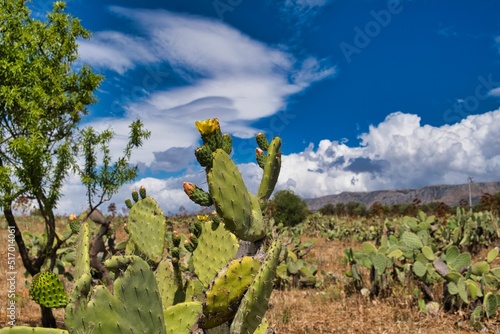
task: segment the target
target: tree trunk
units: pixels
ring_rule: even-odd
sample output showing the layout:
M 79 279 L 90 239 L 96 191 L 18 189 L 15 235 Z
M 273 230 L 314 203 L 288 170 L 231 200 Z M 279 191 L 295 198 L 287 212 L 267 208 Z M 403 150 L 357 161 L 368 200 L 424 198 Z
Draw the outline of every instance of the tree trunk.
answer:
M 56 328 L 56 321 L 51 308 L 48 308 L 41 306 L 41 314 L 42 322 L 42 326 L 48 328 Z

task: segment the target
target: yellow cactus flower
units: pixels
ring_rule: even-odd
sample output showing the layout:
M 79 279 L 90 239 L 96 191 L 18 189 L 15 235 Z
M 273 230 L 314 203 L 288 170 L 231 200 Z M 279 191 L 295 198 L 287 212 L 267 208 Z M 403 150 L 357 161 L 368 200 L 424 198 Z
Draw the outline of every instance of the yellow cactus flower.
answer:
M 202 222 L 207 220 L 208 219 L 208 215 L 197 215 L 197 219 Z
M 217 118 L 212 118 L 214 119 L 209 119 L 202 121 L 196 121 L 195 123 L 196 127 L 198 130 L 202 135 L 208 135 L 213 133 L 220 128 L 219 122 Z

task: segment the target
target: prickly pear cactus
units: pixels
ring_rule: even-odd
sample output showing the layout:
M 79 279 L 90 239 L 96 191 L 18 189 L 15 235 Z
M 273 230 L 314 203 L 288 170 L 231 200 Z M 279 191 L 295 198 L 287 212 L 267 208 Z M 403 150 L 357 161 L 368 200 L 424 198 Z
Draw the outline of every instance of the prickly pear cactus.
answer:
M 1 329 L 0 328 L 0 333 L 3 334 L 69 334 L 69 332 L 65 330 L 61 329 L 46 328 L 40 327 L 34 327 L 36 328 L 25 326 L 16 326 L 14 327 L 8 327 Z
M 98 334 L 129 332 L 130 333 L 166 333 L 164 322 L 162 305 L 155 278 L 147 263 L 138 256 L 123 256 L 121 257 L 114 257 L 104 263 L 110 270 L 114 270 L 116 274 L 123 273 L 115 281 L 113 285 L 113 293 L 103 286 L 95 286 L 91 292 L 87 303 L 74 312 L 71 317 L 67 317 L 65 322 L 66 328 L 71 328 L 76 332 L 90 332 Z

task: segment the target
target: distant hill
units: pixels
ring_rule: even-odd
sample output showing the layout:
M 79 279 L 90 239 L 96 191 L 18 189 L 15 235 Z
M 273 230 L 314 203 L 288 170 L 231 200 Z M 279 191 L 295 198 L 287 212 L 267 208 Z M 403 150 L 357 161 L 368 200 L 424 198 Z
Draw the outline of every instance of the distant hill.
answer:
M 329 195 L 317 198 L 305 199 L 310 211 L 316 211 L 325 205 L 330 203 L 333 204 L 351 202 L 349 201 L 362 202 L 368 209 L 374 202 L 379 202 L 385 205 L 402 204 L 409 204 L 416 198 L 420 199 L 422 203 L 439 202 L 443 202 L 450 206 L 456 206 L 462 198 L 468 201 L 469 197 L 469 184 L 461 184 L 459 185 L 436 185 L 428 186 L 418 189 L 385 190 L 366 192 L 345 192 L 335 195 Z M 500 192 L 500 182 L 481 182 L 477 183 L 472 183 L 471 187 L 472 203 L 477 203 L 482 195 L 486 193 L 493 194 Z

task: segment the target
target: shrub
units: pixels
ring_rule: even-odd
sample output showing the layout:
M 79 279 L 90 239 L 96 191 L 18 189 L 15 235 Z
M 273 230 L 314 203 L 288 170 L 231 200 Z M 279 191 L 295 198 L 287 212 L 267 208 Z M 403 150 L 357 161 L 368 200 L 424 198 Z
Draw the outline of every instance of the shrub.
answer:
M 274 218 L 277 224 L 283 224 L 283 226 L 294 226 L 302 222 L 306 218 L 309 213 L 306 203 L 297 195 L 293 191 L 287 190 L 283 190 L 275 193 L 274 197 L 270 204 L 270 209 L 272 217 Z

